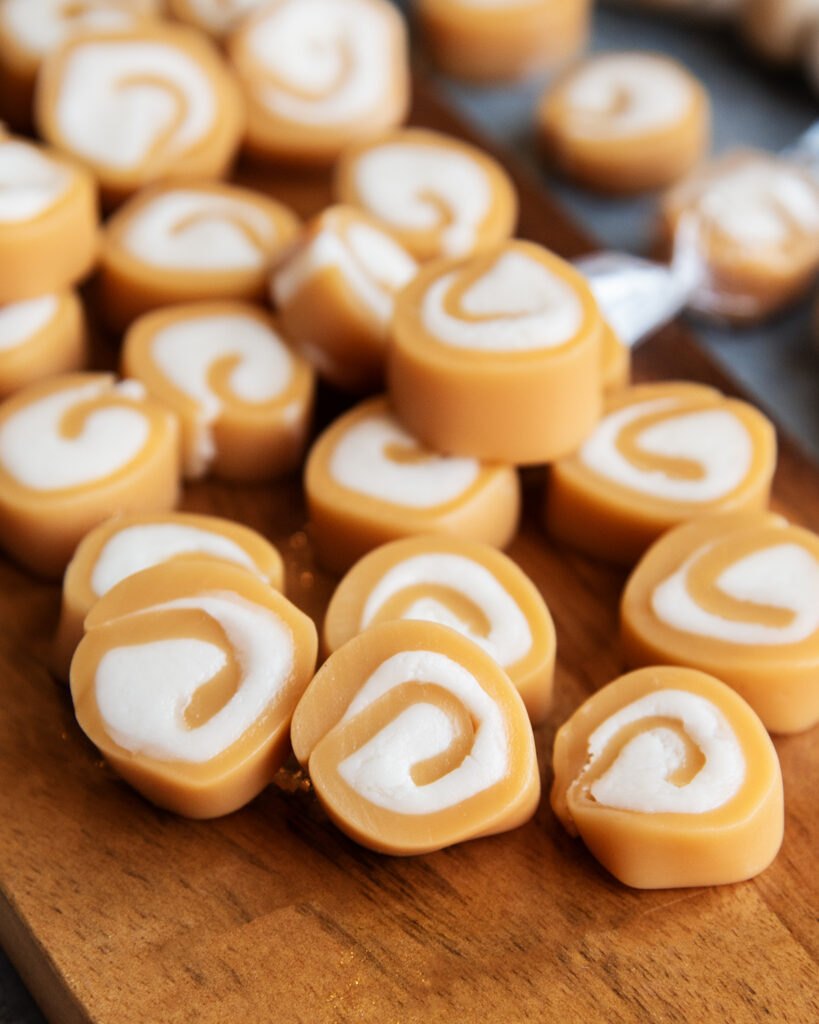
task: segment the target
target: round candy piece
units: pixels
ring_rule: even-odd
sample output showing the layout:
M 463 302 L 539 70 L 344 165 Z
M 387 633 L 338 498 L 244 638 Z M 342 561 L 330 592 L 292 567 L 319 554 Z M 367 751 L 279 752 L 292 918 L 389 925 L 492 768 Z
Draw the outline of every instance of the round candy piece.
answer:
M 426 46 L 436 65 L 449 74 L 475 82 L 513 81 L 522 77 L 540 73 L 570 59 L 583 48 L 588 35 L 590 15 L 590 0 L 419 0 L 417 10 Z
M 403 539 L 381 546 L 357 562 L 339 584 L 329 604 L 323 630 L 323 645 L 329 654 L 370 626 L 395 619 L 432 621 L 453 628 L 483 648 L 502 667 L 520 693 L 533 724 L 542 723 L 551 705 L 556 642 L 553 621 L 537 587 L 511 559 L 491 546 L 455 537 L 423 536 Z
M 220 302 L 176 306 L 151 312 L 134 322 L 125 337 L 122 355 L 122 375 L 141 381 L 150 395 L 175 413 L 181 424 L 183 474 L 191 480 L 210 474 L 225 479 L 247 481 L 269 480 L 292 470 L 300 462 L 310 425 L 315 380 L 311 367 L 283 342 L 270 315 L 265 310 L 245 304 Z
M 175 504 L 178 493 L 178 432 L 175 417 L 159 404 L 147 398 L 143 386 L 135 381 L 118 382 L 111 374 L 66 374 L 28 386 L 0 404 L 0 541 L 7 552 L 28 568 L 50 577 L 60 576 L 81 538 L 96 524 L 116 513 L 131 510 L 167 510 Z
M 635 888 L 648 889 L 725 884 L 751 878 L 769 866 L 781 846 L 784 824 L 782 779 L 777 754 L 761 722 L 747 703 L 730 688 L 710 675 L 680 667 L 652 667 L 625 674 L 595 694 L 559 729 L 554 742 L 552 807 L 568 832 L 580 836 L 595 858 L 620 881 Z
M 5 135 L 0 127 L 0 284 L 0 306 L 62 290 L 81 280 L 91 271 L 97 255 L 98 239 L 98 219 L 96 190 L 91 176 L 70 161 L 31 142 Z
M 601 345 L 605 328 L 596 303 L 583 276 L 563 260 L 532 242 L 514 241 L 467 261 L 437 261 L 423 268 L 398 298 L 388 363 L 389 392 L 397 414 L 413 434 L 437 450 L 519 464 L 543 463 L 573 450 L 589 432 L 601 413 Z
M 286 334 L 325 379 L 346 391 L 375 390 L 383 381 L 387 339 L 394 312 L 396 294 L 415 274 L 418 266 L 412 256 L 379 223 L 353 207 L 339 205 L 327 208 L 308 224 L 300 240 L 273 275 L 271 293 Z
M 332 571 L 342 572 L 373 547 L 401 537 L 425 533 L 456 535 L 504 547 L 516 532 L 520 506 L 520 483 L 513 467 L 497 464 L 483 464 L 476 459 L 441 455 L 424 447 L 399 424 L 384 398 L 375 398 L 360 404 L 330 425 L 315 443 L 308 456 L 305 473 L 305 488 L 313 539 L 320 562 Z
M 61 613 L 55 643 L 55 669 L 58 676 L 67 681 L 71 658 L 83 634 L 83 621 L 96 602 L 124 579 L 152 566 L 192 558 L 232 563 L 246 569 L 278 590 L 283 590 L 284 578 L 283 562 L 277 550 L 259 534 L 245 526 L 223 518 L 180 512 L 163 513 L 130 513 L 107 520 L 90 531 L 80 543 L 67 567 L 63 582 Z
M 170 14 L 177 19 L 193 26 L 220 40 L 227 36 L 249 14 L 269 0 L 166 0 Z
M 182 26 L 157 21 L 129 31 L 79 34 L 71 38 L 44 60 L 38 79 L 35 114 L 39 131 L 50 143 L 84 163 L 96 176 L 106 205 L 117 204 L 140 188 L 163 179 L 218 178 L 227 173 L 238 147 L 246 117 L 238 87 L 218 52 L 201 34 Z
M 422 129 L 405 129 L 347 147 L 340 158 L 335 171 L 335 193 L 340 202 L 357 206 L 382 222 L 416 259 L 423 261 L 442 256 L 460 258 L 494 247 L 512 235 L 517 221 L 517 197 L 513 184 L 503 168 L 487 154 L 455 138 Z
M 661 533 L 681 522 L 707 513 L 765 509 L 777 458 L 774 426 L 757 410 L 743 401 L 728 399 L 715 389 L 690 383 L 674 382 L 627 388 L 609 397 L 606 414 L 577 452 L 557 461 L 551 468 L 546 498 L 546 527 L 552 535 L 588 553 L 621 564 L 632 564 Z
M 331 655 L 305 692 L 293 716 L 292 743 L 298 760 L 307 767 L 318 798 L 335 824 L 358 843 L 382 852 L 403 855 L 429 852 L 465 840 L 506 831 L 525 823 L 536 809 L 541 791 L 532 730 L 521 698 L 501 668 L 482 649 L 452 630 L 429 622 L 399 621 L 372 626 Z
M 683 217 L 697 224 L 700 250 L 709 279 L 694 295 L 688 305 L 702 312 L 737 321 L 756 321 L 787 305 L 809 287 L 819 266 L 819 184 L 806 170 L 779 157 L 750 149 L 731 152 L 708 164 L 671 190 L 663 199 L 660 217 L 661 247 L 670 252 Z
M 748 45 L 760 55 L 775 63 L 784 64 L 795 63 L 803 53 L 805 38 L 819 22 L 819 3 L 815 0 L 744 0 L 739 10 L 739 26 Z
M 4 398 L 23 387 L 44 377 L 81 369 L 85 363 L 87 354 L 85 318 L 82 305 L 75 292 L 68 290 L 0 306 L 0 398 Z
M 312 621 L 270 586 L 249 571 L 210 560 L 158 565 L 125 579 L 105 595 L 88 614 L 85 634 L 71 664 L 71 692 L 79 725 L 113 768 L 152 803 L 192 818 L 209 818 L 233 812 L 253 798 L 269 783 L 289 753 L 289 729 L 293 711 L 314 671 L 318 638 Z
M 272 0 L 241 23 L 228 42 L 228 53 L 242 85 L 248 104 L 247 151 L 259 157 L 296 164 L 331 165 L 348 141 L 367 137 L 403 122 L 409 102 L 409 78 L 406 34 L 402 17 L 389 0 Z
M 621 602 L 621 628 L 624 651 L 630 666 L 664 663 L 685 665 L 712 673 L 736 690 L 753 708 L 770 731 L 791 733 L 807 729 L 819 721 L 819 536 L 772 514 L 748 514 L 704 517 L 668 532 L 649 549 L 630 576 Z
M 200 300 L 227 299 L 263 299 L 271 267 L 297 236 L 299 221 L 286 206 L 258 193 L 231 185 L 198 183 L 181 186 L 166 186 L 147 191 L 128 202 L 107 222 L 102 244 L 99 291 L 104 315 L 111 327 L 120 331 L 141 314 L 161 306 Z
M 708 146 L 710 131 L 710 106 L 706 91 L 694 76 L 674 60 L 655 53 L 623 52 L 593 55 L 565 74 L 545 91 L 538 110 L 538 126 L 546 157 L 571 180 L 604 193 L 630 194 L 666 186 L 681 178 L 700 160 Z
M 0 117 L 20 129 L 28 128 L 31 120 L 33 96 L 36 76 L 43 59 L 74 33 L 92 30 L 130 29 L 138 26 L 145 19 L 159 14 L 162 0 L 22 0 L 0 0 Z

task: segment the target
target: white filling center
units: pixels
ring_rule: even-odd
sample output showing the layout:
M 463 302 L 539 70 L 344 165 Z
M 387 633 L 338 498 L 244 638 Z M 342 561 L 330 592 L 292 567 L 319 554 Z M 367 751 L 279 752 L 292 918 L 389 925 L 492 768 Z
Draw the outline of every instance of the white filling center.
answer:
M 69 172 L 31 145 L 13 140 L 0 141 L 0 223 L 17 223 L 35 218 L 53 206 L 67 192 L 71 179 Z
M 56 316 L 59 306 L 59 301 L 57 295 L 47 295 L 34 299 L 10 304 L 0 308 L 0 351 L 6 351 L 21 345 L 42 331 Z
M 451 719 L 437 706 L 421 703 L 407 707 L 370 740 L 338 765 L 339 775 L 361 796 L 377 806 L 403 814 L 431 814 L 460 803 L 500 782 L 509 768 L 509 739 L 501 709 L 464 667 L 443 654 L 429 651 L 407 651 L 392 656 L 382 663 L 364 684 L 350 705 L 341 722 L 348 721 L 386 693 L 409 681 L 435 683 L 453 693 L 463 704 L 477 724 L 470 752 L 455 769 L 427 785 L 416 785 L 410 772 L 415 764 L 445 752 L 456 737 Z
M 148 10 L 151 5 L 128 0 L 24 0 L 6 0 L 0 6 L 0 18 L 23 49 L 36 56 L 44 56 L 55 49 L 75 32 L 131 28 L 136 22 L 138 14 Z
M 265 0 L 188 0 L 188 6 L 202 24 L 213 34 L 221 35 L 237 25 L 244 15 L 262 4 Z

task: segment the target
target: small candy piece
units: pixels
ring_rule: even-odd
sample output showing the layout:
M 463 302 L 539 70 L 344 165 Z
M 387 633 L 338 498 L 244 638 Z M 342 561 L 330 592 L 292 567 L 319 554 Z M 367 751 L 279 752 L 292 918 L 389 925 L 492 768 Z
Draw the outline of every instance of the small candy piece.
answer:
M 402 17 L 389 0 L 274 0 L 244 20 L 228 41 L 228 52 L 244 90 L 248 107 L 248 124 L 245 146 L 250 153 L 263 158 L 297 164 L 331 165 L 348 141 L 370 136 L 403 122 L 409 102 L 409 79 L 406 33 Z
M 335 192 L 340 202 L 357 206 L 382 222 L 416 259 L 424 261 L 443 256 L 453 258 L 466 257 L 495 246 L 512 236 L 517 220 L 517 199 L 514 186 L 503 168 L 485 153 L 452 137 L 421 129 L 407 129 L 347 147 L 336 165 Z
M 709 281 L 690 300 L 691 308 L 739 322 L 758 320 L 787 305 L 809 287 L 819 266 L 819 184 L 807 170 L 777 156 L 750 150 L 739 150 L 714 160 L 672 189 L 663 199 L 660 216 L 661 247 L 669 252 L 683 216 L 697 220 L 702 258 L 705 262 Z
M 268 312 L 246 304 L 224 302 L 183 305 L 155 311 L 138 319 L 126 334 L 122 354 L 122 375 L 141 381 L 151 396 L 177 414 L 181 425 L 183 475 L 190 480 L 211 474 L 223 479 L 245 481 L 269 480 L 293 470 L 301 460 L 310 426 L 315 379 L 311 367 L 283 342 Z
M 533 725 L 541 723 L 550 709 L 556 646 L 554 626 L 546 605 L 534 584 L 512 560 L 491 546 L 459 538 L 426 536 L 403 539 L 381 546 L 357 562 L 339 584 L 329 604 L 323 630 L 323 644 L 330 654 L 368 627 L 388 620 L 407 619 L 435 622 L 454 629 L 479 645 L 502 667 L 521 695 Z
M 90 272 L 96 259 L 98 242 L 98 218 L 96 192 L 92 177 L 73 163 L 46 149 L 24 140 L 5 135 L 0 128 L 0 306 L 62 290 L 78 282 Z
M 164 513 L 132 513 L 109 519 L 92 530 L 83 538 L 67 568 L 63 583 L 61 614 L 55 642 L 55 671 L 59 678 L 67 680 L 71 658 L 83 634 L 83 621 L 96 602 L 122 580 L 152 566 L 181 559 L 211 559 L 236 564 L 255 574 L 277 590 L 283 590 L 284 572 L 282 560 L 277 550 L 259 534 L 245 526 L 219 517 L 177 512 Z
M 423 268 L 398 298 L 388 363 L 389 392 L 398 416 L 417 437 L 437 450 L 519 464 L 543 463 L 573 450 L 590 431 L 601 413 L 601 345 L 605 328 L 596 303 L 584 278 L 565 261 L 532 242 L 514 241 L 467 261 L 438 261 Z
M 111 374 L 67 374 L 31 385 L 0 404 L 0 542 L 9 554 L 31 570 L 50 577 L 60 577 L 80 540 L 90 529 L 113 514 L 130 510 L 160 511 L 173 507 L 178 495 L 178 430 L 174 415 L 146 397 L 143 386 L 134 381 L 117 382 Z
M 4 398 L 16 391 L 44 377 L 81 369 L 87 357 L 85 319 L 82 304 L 74 291 L 64 291 L 26 300 L 0 307 L 0 398 Z
M 167 0 L 168 9 L 172 16 L 197 28 L 220 40 L 227 36 L 247 15 L 270 0 Z
M 38 129 L 45 139 L 85 164 L 96 175 L 106 205 L 116 205 L 141 187 L 161 180 L 219 178 L 227 172 L 234 158 L 244 126 L 244 108 L 239 90 L 217 50 L 198 32 L 166 22 L 156 22 L 128 31 L 75 35 L 44 60 L 38 79 L 35 112 Z
M 0 117 L 21 130 L 30 127 L 35 79 L 43 58 L 59 46 L 74 33 L 92 30 L 131 29 L 141 24 L 144 19 L 160 14 L 161 0 L 21 0 L 0 0 Z
M 584 47 L 588 34 L 590 15 L 590 0 L 419 0 L 417 8 L 426 46 L 436 65 L 450 75 L 478 82 L 511 81 L 541 72 L 567 61 Z
M 317 640 L 314 623 L 280 594 L 250 572 L 210 560 L 158 565 L 123 580 L 96 603 L 85 621 L 86 633 L 71 664 L 71 691 L 79 725 L 111 765 L 130 784 L 153 803 L 192 818 L 209 818 L 233 812 L 255 797 L 269 783 L 288 755 L 291 714 L 314 672 Z
M 713 677 L 684 667 L 652 667 L 623 675 L 589 698 L 557 732 L 554 749 L 554 780 L 550 804 L 568 832 L 580 836 L 596 859 L 622 883 L 641 889 L 727 884 L 747 879 L 764 870 L 776 856 L 783 838 L 784 820 L 782 779 L 777 754 L 758 717 L 739 695 Z
M 415 261 L 403 247 L 374 220 L 353 207 L 330 206 L 308 224 L 300 241 L 274 274 L 270 291 L 287 335 L 323 377 L 336 386 L 349 391 L 372 390 L 382 384 L 388 331 L 393 318 L 396 293 L 410 281 L 418 269 Z
M 570 179 L 597 191 L 619 194 L 636 193 L 669 185 L 693 168 L 707 149 L 710 131 L 710 109 L 707 93 L 698 80 L 679 63 L 659 54 L 632 52 L 596 54 L 569 71 L 544 93 L 538 111 L 538 125 L 546 157 Z
M 227 184 L 202 184 L 160 187 L 140 194 L 120 209 L 107 223 L 101 253 L 100 294 L 104 316 L 112 328 L 120 331 L 141 314 L 161 306 L 200 300 L 227 299 L 263 299 L 270 269 L 298 234 L 299 220 L 286 206 L 258 193 Z
M 661 533 L 680 522 L 711 512 L 766 509 L 776 460 L 775 428 L 760 412 L 746 403 L 726 398 L 714 389 L 690 383 L 671 382 L 627 388 L 608 398 L 607 413 L 578 451 L 552 465 L 546 499 L 546 527 L 552 535 L 586 552 L 620 564 L 632 564 Z
M 756 52 L 772 62 L 783 64 L 796 63 L 803 51 L 804 40 L 814 26 L 819 25 L 819 0 L 744 0 L 739 11 L 739 23 L 746 42 Z
M 819 721 L 819 537 L 770 513 L 705 517 L 680 526 L 661 537 L 641 559 L 628 581 L 621 603 L 622 644 L 630 666 L 661 663 L 680 664 L 712 673 L 736 690 L 753 708 L 770 731 L 791 733 L 807 729 Z
M 330 425 L 315 443 L 308 456 L 305 473 L 305 488 L 313 539 L 319 561 L 331 571 L 343 572 L 369 550 L 392 539 L 424 533 L 455 535 L 504 547 L 516 532 L 520 506 L 520 484 L 514 468 L 505 465 L 482 464 L 476 459 L 440 455 L 424 447 L 398 423 L 385 398 L 375 398 L 360 404 Z
M 293 717 L 292 742 L 297 759 L 308 769 L 317 795 L 334 824 L 357 842 L 381 852 L 402 855 L 430 852 L 458 842 L 513 829 L 530 819 L 539 801 L 540 783 L 533 736 L 522 700 L 504 672 L 485 651 L 452 630 L 429 622 L 397 621 L 371 627 L 331 655 L 310 684 Z

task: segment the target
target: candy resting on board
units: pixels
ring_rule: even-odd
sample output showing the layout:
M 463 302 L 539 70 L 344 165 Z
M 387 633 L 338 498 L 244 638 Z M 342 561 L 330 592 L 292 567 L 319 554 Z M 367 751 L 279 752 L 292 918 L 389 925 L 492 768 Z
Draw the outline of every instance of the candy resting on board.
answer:
M 47 376 L 82 369 L 87 359 L 86 327 L 84 308 L 79 296 L 71 289 L 0 306 L 0 398 L 4 398 L 25 386 Z
M 680 667 L 651 667 L 621 676 L 588 699 L 557 732 L 554 748 L 551 806 L 571 835 L 579 835 L 594 856 L 619 880 L 638 889 L 726 884 L 747 879 L 766 869 L 776 855 L 783 839 L 783 786 L 777 753 L 761 722 L 747 703 L 725 684 L 703 673 Z
M 123 514 L 107 520 L 87 533 L 78 546 L 66 570 L 63 582 L 61 609 L 54 649 L 54 666 L 58 677 L 67 681 L 71 658 L 83 634 L 83 622 L 93 606 L 114 586 L 131 575 L 158 564 L 194 557 L 200 560 L 211 559 L 227 562 L 243 567 L 279 591 L 284 590 L 284 568 L 281 556 L 273 545 L 255 531 L 241 524 L 221 517 L 180 512 Z
M 399 540 L 379 547 L 358 561 L 339 583 L 328 605 L 322 636 L 324 651 L 329 654 L 370 626 L 396 619 L 418 619 L 452 627 L 483 648 L 505 671 L 523 699 L 531 721 L 536 725 L 544 721 L 551 705 L 556 643 L 554 626 L 546 604 L 535 585 L 511 559 L 493 547 L 457 537 L 422 536 Z
M 381 852 L 406 855 L 428 852 L 474 837 L 505 831 L 525 823 L 535 812 L 541 792 L 533 734 L 522 700 L 506 674 L 484 650 L 451 629 L 428 622 L 399 620 L 370 627 L 332 654 L 311 682 L 293 716 L 292 739 L 294 754 L 308 770 L 317 796 L 335 824 L 359 843 Z
M 160 564 L 128 577 L 100 599 L 86 618 L 85 633 L 71 663 L 71 693 L 80 726 L 116 771 L 150 801 L 188 817 L 207 818 L 227 814 L 244 805 L 268 785 L 290 751 L 289 730 L 293 711 L 314 671 L 317 642 L 315 624 L 286 598 L 248 570 L 210 560 Z

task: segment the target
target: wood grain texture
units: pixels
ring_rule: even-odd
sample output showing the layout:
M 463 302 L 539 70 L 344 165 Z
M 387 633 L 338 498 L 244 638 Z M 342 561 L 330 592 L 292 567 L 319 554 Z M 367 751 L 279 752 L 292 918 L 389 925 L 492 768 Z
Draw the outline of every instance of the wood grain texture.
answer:
M 188 822 L 149 806 L 106 768 L 75 725 L 67 693 L 50 678 L 46 665 L 58 608 L 58 591 L 0 560 L 0 939 L 50 1019 L 61 1024 L 224 1024 L 228 1021 L 321 1024 L 349 1022 L 616 1022 L 775 1021 L 808 1024 L 819 1019 L 817 992 L 816 732 L 777 740 L 786 787 L 787 821 L 784 847 L 772 868 L 751 882 L 711 889 L 633 892 L 616 882 L 557 824 L 545 797 L 535 818 L 522 829 L 418 858 L 392 859 L 359 848 L 328 824 L 307 784 L 286 772 L 246 809 L 213 822 Z M 550 543 L 538 524 L 540 481 L 528 486 L 525 520 L 509 551 L 541 589 L 556 619 L 559 657 L 553 714 L 536 733 L 545 794 L 551 782 L 550 753 L 555 729 L 585 698 L 624 669 L 617 641 L 617 603 L 625 574 Z M 299 480 L 293 479 L 271 488 L 201 484 L 186 490 L 184 508 L 229 516 L 254 526 L 280 546 L 287 563 L 287 593 L 319 620 L 335 582 L 313 565 Z M 672 326 L 639 351 L 635 372 L 639 379 L 689 377 L 736 391 L 680 328 Z M 522 171 L 515 175 L 522 199 L 521 233 L 572 257 L 590 245 L 543 194 L 539 183 Z M 776 507 L 815 530 L 819 527 L 819 472 L 785 440 L 776 480 Z M 418 89 L 414 121 L 469 136 L 426 89 Z M 325 187 L 291 179 L 305 212 Z M 264 176 L 264 186 L 279 193 L 289 185 Z M 323 416 L 339 407 L 325 395 Z

